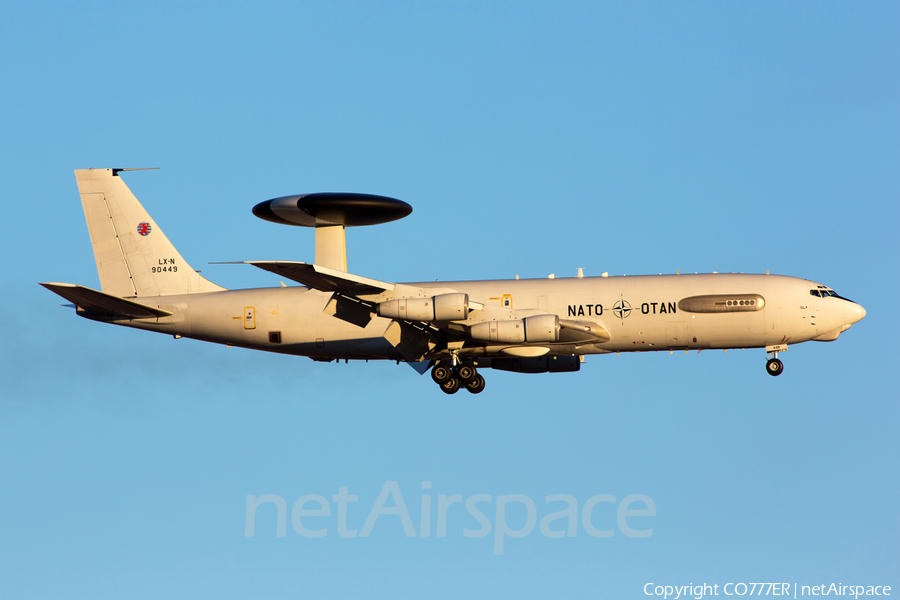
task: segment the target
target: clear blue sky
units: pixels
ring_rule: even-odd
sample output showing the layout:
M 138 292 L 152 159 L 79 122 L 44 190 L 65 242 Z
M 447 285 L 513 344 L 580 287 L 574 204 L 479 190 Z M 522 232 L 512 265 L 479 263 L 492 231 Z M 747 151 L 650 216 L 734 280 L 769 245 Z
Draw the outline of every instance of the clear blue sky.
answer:
M 900 586 L 900 455 L 897 368 L 900 152 L 900 5 L 894 2 L 494 3 L 66 3 L 5 2 L 0 9 L 0 165 L 5 332 L 0 360 L 0 598 L 91 598 L 404 597 L 640 598 L 645 583 L 797 582 Z M 729 271 L 778 273 L 816 279 L 864 305 L 869 315 L 834 343 L 792 346 L 781 378 L 766 376 L 762 350 L 590 357 L 579 374 L 525 375 L 489 372 L 485 394 L 444 397 L 428 378 L 396 364 L 321 364 L 96 324 L 78 318 L 36 282 L 60 281 L 99 286 L 72 168 L 163 167 L 125 179 L 188 261 L 215 282 L 231 288 L 277 285 L 277 278 L 249 267 L 209 265 L 212 261 L 313 258 L 313 233 L 260 221 L 249 210 L 262 199 L 310 191 L 366 191 L 404 199 L 415 209 L 403 222 L 347 232 L 350 271 L 386 281 L 575 275 Z M 597 494 L 650 496 L 658 514 L 628 522 L 654 530 L 649 538 L 591 538 L 579 522 L 576 538 L 506 538 L 503 555 L 494 555 L 495 537 L 465 538 L 478 524 L 458 503 L 450 509 L 447 535 L 407 538 L 398 516 L 382 515 L 368 538 L 339 537 L 335 517 L 307 517 L 310 528 L 328 527 L 321 539 L 276 535 L 274 504 L 258 509 L 255 537 L 245 537 L 246 497 L 275 494 L 291 505 L 307 493 L 331 499 L 344 486 L 360 500 L 349 507 L 348 526 L 360 531 L 384 484 L 396 480 L 418 532 L 421 494 L 440 495 L 525 495 L 536 502 L 538 520 L 564 504 L 545 505 L 546 495 L 571 494 L 581 505 Z M 593 513 L 598 528 L 616 527 L 615 505 L 602 502 Z M 525 507 L 511 504 L 506 515 L 512 529 L 525 524 Z M 481 505 L 494 523 L 496 503 Z

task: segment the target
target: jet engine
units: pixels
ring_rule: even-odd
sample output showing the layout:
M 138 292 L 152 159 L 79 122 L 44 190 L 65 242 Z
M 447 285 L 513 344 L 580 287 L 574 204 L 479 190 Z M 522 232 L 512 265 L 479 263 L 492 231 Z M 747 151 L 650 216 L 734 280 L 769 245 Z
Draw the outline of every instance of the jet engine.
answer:
M 467 320 L 469 308 L 468 294 L 463 293 L 448 293 L 426 298 L 395 299 L 379 303 L 376 308 L 378 316 L 394 319 L 417 321 L 452 321 Z
M 559 338 L 559 319 L 557 315 L 546 314 L 527 317 L 517 320 L 489 321 L 476 324 L 471 327 L 470 335 L 473 339 L 498 343 L 509 343 L 513 344 L 531 342 L 557 342 Z

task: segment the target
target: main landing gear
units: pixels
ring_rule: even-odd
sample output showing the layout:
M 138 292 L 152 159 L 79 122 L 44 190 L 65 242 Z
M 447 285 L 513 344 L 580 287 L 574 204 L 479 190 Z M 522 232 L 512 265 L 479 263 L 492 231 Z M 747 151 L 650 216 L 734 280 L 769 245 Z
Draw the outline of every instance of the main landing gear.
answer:
M 777 353 L 773 353 L 773 357 L 767 360 L 766 366 L 766 370 L 769 375 L 773 376 L 777 376 L 781 374 L 784 370 L 784 366 L 781 360 L 777 358 Z
M 484 379 L 481 375 L 477 373 L 475 366 L 470 363 L 457 364 L 452 366 L 439 362 L 432 370 L 431 375 L 433 380 L 440 386 L 442 391 L 447 394 L 455 394 L 460 388 L 464 388 L 472 393 L 477 394 L 483 391 L 486 384 Z M 454 356 L 454 364 L 459 360 Z

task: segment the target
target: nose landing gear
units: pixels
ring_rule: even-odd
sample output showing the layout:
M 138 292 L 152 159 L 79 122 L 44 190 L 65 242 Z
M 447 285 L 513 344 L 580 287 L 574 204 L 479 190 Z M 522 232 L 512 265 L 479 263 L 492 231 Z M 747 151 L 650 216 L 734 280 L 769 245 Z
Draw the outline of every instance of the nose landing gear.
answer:
M 457 356 L 453 353 L 451 366 L 440 362 L 432 369 L 431 375 L 433 380 L 440 386 L 442 391 L 447 394 L 455 394 L 462 386 L 471 393 L 477 394 L 483 391 L 486 384 L 484 379 L 477 371 L 474 365 L 470 363 L 460 363 Z
M 766 364 L 766 370 L 769 375 L 773 376 L 777 376 L 781 374 L 784 370 L 784 366 L 781 360 L 777 358 L 777 353 L 773 353 L 773 357 L 768 360 Z

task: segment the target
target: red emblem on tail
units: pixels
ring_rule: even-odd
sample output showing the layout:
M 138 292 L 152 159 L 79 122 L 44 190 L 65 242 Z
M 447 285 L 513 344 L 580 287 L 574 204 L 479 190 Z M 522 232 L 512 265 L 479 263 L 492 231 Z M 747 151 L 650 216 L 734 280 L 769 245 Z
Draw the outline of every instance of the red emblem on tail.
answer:
M 146 222 L 141 222 L 137 227 L 137 232 L 142 236 L 146 236 L 150 233 L 151 229 L 151 225 Z

